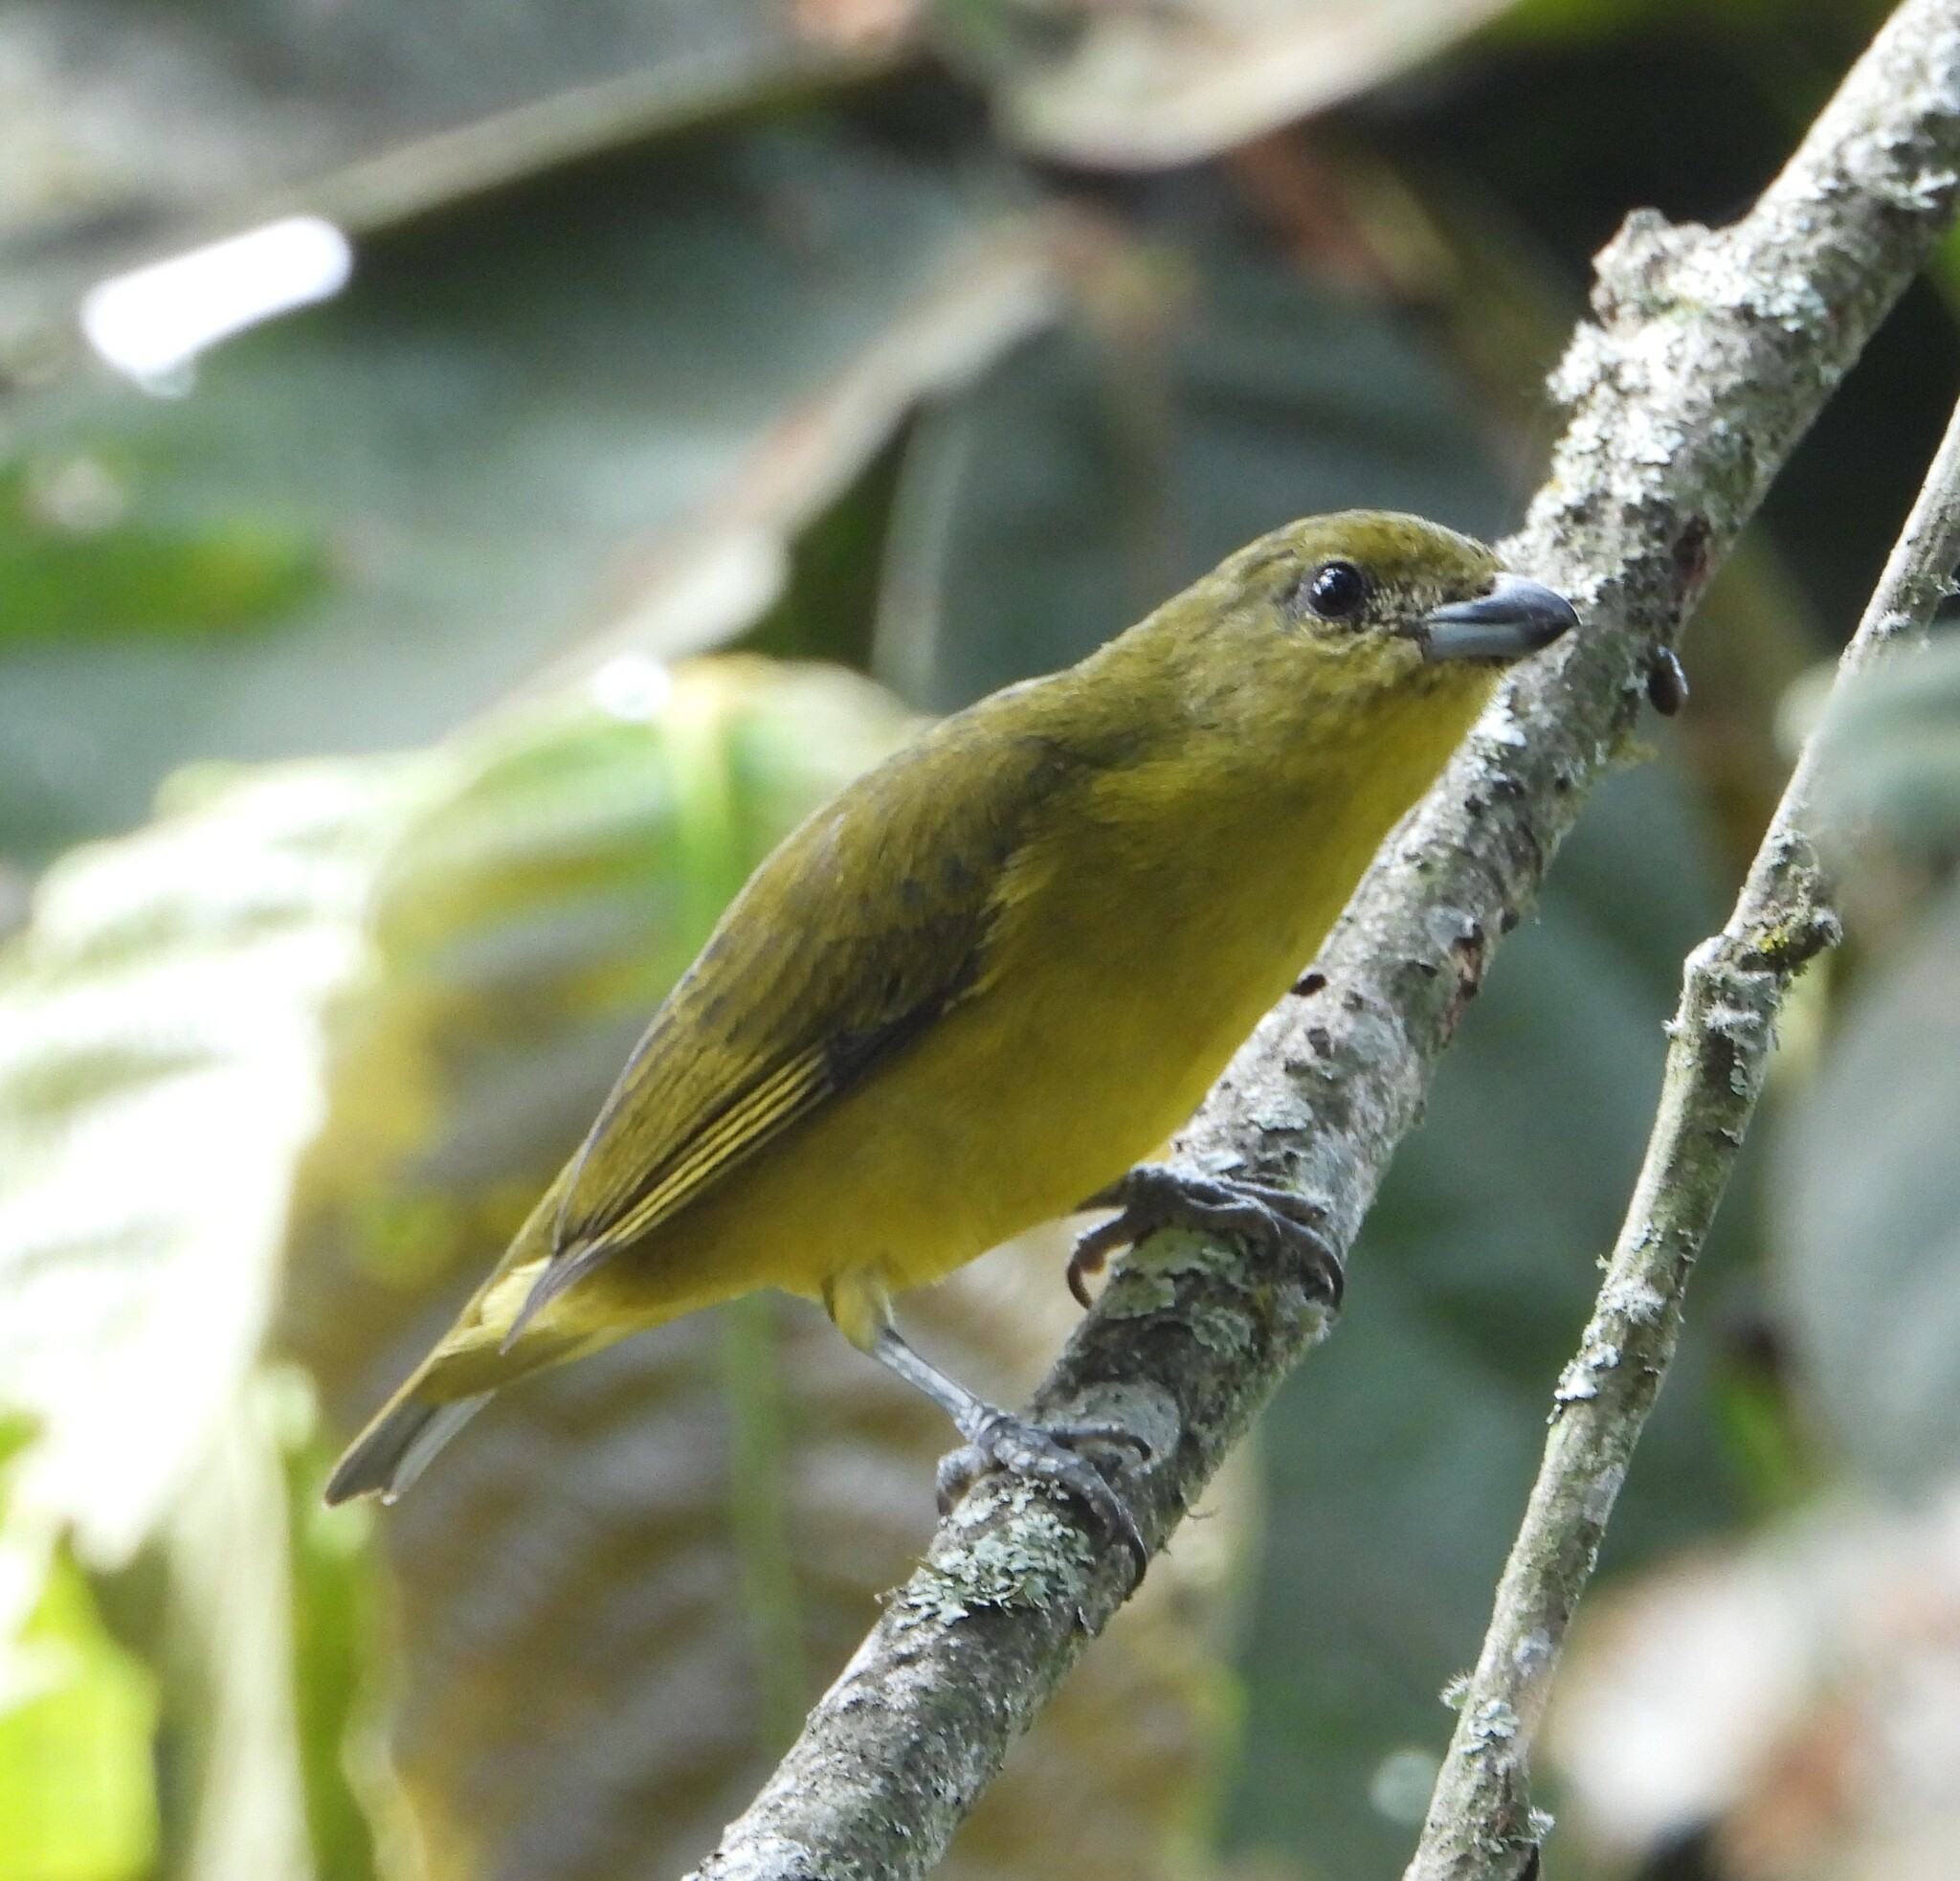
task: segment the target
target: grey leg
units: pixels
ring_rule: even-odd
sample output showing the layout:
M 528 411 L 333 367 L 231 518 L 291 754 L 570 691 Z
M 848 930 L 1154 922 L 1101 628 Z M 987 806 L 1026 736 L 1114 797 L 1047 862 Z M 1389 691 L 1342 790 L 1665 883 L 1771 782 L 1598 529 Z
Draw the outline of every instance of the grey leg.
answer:
M 1132 1513 L 1101 1471 L 1074 1449 L 1080 1443 L 1126 1446 L 1143 1462 L 1149 1456 L 1148 1444 L 1117 1423 L 1092 1421 L 1041 1428 L 985 1401 L 924 1358 L 888 1323 L 869 1348 L 873 1356 L 942 1407 L 967 1441 L 966 1447 L 943 1459 L 937 1475 L 941 1512 L 948 1512 L 979 1477 L 994 1467 L 1045 1483 L 1076 1498 L 1089 1509 L 1101 1526 L 1131 1553 L 1140 1583 L 1147 1562 L 1147 1551 Z

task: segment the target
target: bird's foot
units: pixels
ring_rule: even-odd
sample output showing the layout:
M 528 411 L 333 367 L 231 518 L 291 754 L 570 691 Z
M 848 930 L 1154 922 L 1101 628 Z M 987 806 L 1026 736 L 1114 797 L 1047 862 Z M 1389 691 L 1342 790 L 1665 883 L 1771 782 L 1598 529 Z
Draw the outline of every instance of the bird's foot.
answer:
M 1102 1269 L 1114 1250 L 1134 1244 L 1160 1228 L 1174 1225 L 1241 1239 L 1267 1253 L 1290 1252 L 1302 1257 L 1304 1273 L 1331 1314 L 1339 1311 L 1345 1292 L 1345 1267 L 1320 1228 L 1323 1210 L 1303 1197 L 1267 1185 L 1193 1175 L 1161 1164 L 1141 1164 L 1083 1206 L 1115 1206 L 1119 1214 L 1077 1237 L 1067 1268 L 1069 1289 L 1085 1309 L 1091 1304 L 1086 1278 Z
M 949 1512 L 979 1478 L 996 1468 L 1057 1488 L 1085 1506 L 1105 1533 L 1130 1552 L 1136 1569 L 1135 1585 L 1143 1580 L 1148 1554 L 1134 1515 L 1100 1468 L 1078 1451 L 1077 1445 L 1095 1444 L 1129 1449 L 1140 1466 L 1150 1461 L 1151 1445 L 1120 1424 L 1090 1420 L 1040 1427 L 997 1407 L 980 1404 L 971 1418 L 960 1420 L 967 1444 L 941 1459 L 937 1474 L 938 1506 L 943 1515 Z

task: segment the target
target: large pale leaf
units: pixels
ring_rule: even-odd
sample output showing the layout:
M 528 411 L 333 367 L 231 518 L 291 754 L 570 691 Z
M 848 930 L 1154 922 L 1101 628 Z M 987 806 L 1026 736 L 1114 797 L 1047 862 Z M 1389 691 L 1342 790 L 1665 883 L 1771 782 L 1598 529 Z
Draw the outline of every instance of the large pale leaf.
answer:
M 17 1464 L 11 1510 L 59 1518 L 99 1564 L 125 1560 L 210 1447 L 260 1343 L 273 1297 L 294 1166 L 323 1120 L 324 1010 L 363 964 L 362 907 L 380 856 L 385 817 L 415 785 L 401 764 L 301 766 L 163 820 L 139 837 L 76 854 L 41 884 L 31 926 L 0 965 L 0 1403 L 38 1420 L 36 1439 Z

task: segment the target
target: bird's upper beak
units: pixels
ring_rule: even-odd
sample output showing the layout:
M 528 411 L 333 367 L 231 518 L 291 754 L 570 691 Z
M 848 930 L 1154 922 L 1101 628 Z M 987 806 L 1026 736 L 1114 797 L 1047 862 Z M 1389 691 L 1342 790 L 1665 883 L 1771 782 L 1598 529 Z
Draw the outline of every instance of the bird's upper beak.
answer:
M 1511 661 L 1547 646 L 1579 624 L 1572 603 L 1554 591 L 1535 581 L 1508 572 L 1495 574 L 1485 595 L 1435 609 L 1419 622 L 1413 633 L 1427 662 L 1459 660 Z

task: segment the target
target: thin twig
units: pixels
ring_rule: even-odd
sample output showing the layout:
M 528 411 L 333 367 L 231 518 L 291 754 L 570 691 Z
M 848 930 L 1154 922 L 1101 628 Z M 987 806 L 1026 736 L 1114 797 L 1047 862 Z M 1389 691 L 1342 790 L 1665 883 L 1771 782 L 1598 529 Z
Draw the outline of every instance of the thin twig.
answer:
M 1813 799 L 1823 739 L 1815 733 L 1806 741 L 1725 928 L 1688 955 L 1655 1122 L 1636 1188 L 1578 1354 L 1558 1380 L 1540 1473 L 1497 1590 L 1492 1620 L 1435 1791 L 1422 1839 L 1404 1881 L 1513 1881 L 1548 1825 L 1528 1804 L 1527 1758 L 1569 1627 L 1635 1448 L 1677 1347 L 1686 1288 L 1761 1093 L 1775 1023 L 1791 982 L 1811 957 L 1838 941 L 1839 929 L 1813 843 Z M 1960 406 L 1956 408 L 1932 466 L 1856 633 L 1840 659 L 1834 690 L 1901 642 L 1921 640 L 1960 560 Z
M 1321 956 L 1322 989 L 1269 1015 L 1178 1144 L 1184 1165 L 1287 1186 L 1317 1203 L 1330 1242 L 1348 1247 L 1398 1141 L 1418 1119 L 1432 1072 L 1500 937 L 1521 919 L 1550 856 L 1633 725 L 1650 667 L 1808 424 L 1948 224 L 1960 176 L 1960 0 L 1906 0 L 1749 215 L 1718 234 L 1635 215 L 1598 260 L 1597 323 L 1580 328 L 1554 385 L 1572 415 L 1524 532 L 1505 549 L 1508 565 L 1547 579 L 1581 602 L 1588 625 L 1516 676 L 1425 803 L 1386 845 Z M 1018 1735 L 1127 1592 L 1131 1569 L 1071 1504 L 997 1478 L 983 1483 L 940 1529 L 925 1564 L 897 1595 L 767 1785 L 701 1870 L 702 1877 L 912 1878 L 931 1866 Z M 1149 1545 L 1161 1546 L 1292 1365 L 1325 1331 L 1308 1276 L 1227 1244 L 1174 1231 L 1150 1238 L 1111 1283 L 1034 1399 L 1040 1418 L 1120 1418 L 1153 1446 L 1147 1469 L 1125 1471 L 1123 1487 Z

